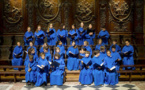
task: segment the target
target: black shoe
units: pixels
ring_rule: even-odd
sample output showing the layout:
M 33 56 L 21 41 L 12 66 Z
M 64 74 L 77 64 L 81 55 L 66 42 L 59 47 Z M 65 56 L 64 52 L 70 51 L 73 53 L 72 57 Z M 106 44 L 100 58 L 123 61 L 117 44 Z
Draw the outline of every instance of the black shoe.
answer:
M 31 87 L 35 86 L 34 85 L 33 81 L 31 84 Z

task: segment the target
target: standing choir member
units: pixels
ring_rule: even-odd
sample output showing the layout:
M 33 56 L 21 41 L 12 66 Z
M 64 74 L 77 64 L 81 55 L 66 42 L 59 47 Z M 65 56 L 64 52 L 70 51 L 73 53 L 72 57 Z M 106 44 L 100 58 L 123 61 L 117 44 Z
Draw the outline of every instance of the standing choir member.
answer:
M 102 44 L 104 45 L 108 45 L 108 40 L 110 35 L 109 34 L 105 27 L 103 27 L 101 31 L 99 33 L 98 38 L 101 38 L 102 40 Z
M 46 57 L 47 61 L 52 62 L 52 60 L 50 52 L 48 51 L 48 47 L 44 47 L 43 50 L 45 54 L 45 59 Z
M 51 22 L 48 27 L 46 32 L 47 40 L 48 45 L 52 46 L 56 45 L 57 41 L 57 36 L 56 31 L 53 27 L 53 24 Z
M 58 41 L 58 43 L 57 47 L 59 47 L 61 52 L 65 54 L 65 49 L 61 41 Z
M 39 24 L 34 34 L 35 40 L 34 46 L 35 45 L 43 45 L 44 43 L 45 34 L 43 30 L 41 30 L 41 26 Z
M 47 43 L 44 43 L 39 50 L 40 53 L 44 52 L 43 49 L 45 47 L 49 47 Z M 48 48 L 49 53 L 50 51 L 50 49 Z
M 36 81 L 36 71 L 37 69 L 35 60 L 33 60 L 33 55 L 29 55 L 29 57 L 28 61 L 25 65 L 25 70 L 26 74 L 25 75 L 26 85 L 29 85 L 34 86 L 34 85 Z
M 64 60 L 60 59 L 60 55 L 59 54 L 55 54 L 54 57 L 55 57 L 53 61 L 54 62 L 58 63 L 60 65 L 56 66 L 58 65 L 50 67 L 52 68 L 52 71 L 50 75 L 50 85 L 56 85 L 60 86 L 63 85 L 63 80 L 64 76 L 65 66 Z M 53 64 L 53 63 L 52 62 L 52 64 Z
M 102 44 L 102 39 L 98 39 L 98 43 L 95 48 L 95 50 L 100 50 L 100 47 L 105 45 Z
M 82 43 L 86 40 L 85 39 L 86 30 L 84 30 L 84 24 L 85 23 L 81 22 L 80 27 L 78 30 L 78 45 L 80 45 L 80 46 L 84 44 Z
M 60 56 L 60 59 L 64 59 L 64 54 L 66 53 L 62 52 L 61 51 L 59 47 L 55 47 L 55 50 L 53 55 L 55 55 L 57 52 Z M 54 57 L 53 58 L 54 60 Z
M 80 51 L 79 52 L 79 59 L 81 59 L 85 57 L 85 54 L 87 50 L 85 49 L 87 48 L 82 47 Z
M 90 52 L 89 57 L 93 56 L 92 55 L 92 51 L 91 47 L 90 47 L 88 42 L 86 41 L 84 41 L 84 48 L 86 48 L 86 50 Z
M 79 82 L 83 85 L 89 85 L 93 83 L 93 79 L 92 70 L 91 63 L 92 65 L 91 61 L 91 57 L 88 56 L 90 56 L 90 52 L 88 51 L 86 51 L 85 57 L 81 59 L 80 64 L 80 69 L 81 69 L 79 78 Z
M 117 44 L 117 40 L 113 40 L 111 47 L 110 45 L 110 50 L 112 53 L 112 46 L 114 46 L 115 44 L 116 50 L 115 48 L 116 52 L 121 53 L 121 47 Z
M 27 53 L 30 48 L 34 48 L 35 50 L 36 55 L 37 53 L 37 49 L 33 44 L 33 42 L 31 42 L 30 41 L 29 46 L 27 49 Z
M 123 47 L 122 51 L 123 55 L 123 65 L 134 65 L 134 60 L 133 56 L 134 52 L 134 49 L 132 45 L 130 45 L 130 40 L 126 39 L 128 40 L 125 40 L 125 44 L 127 44 Z M 134 68 L 130 67 L 127 67 L 127 69 L 131 69 L 134 70 L 136 68 L 132 67 Z M 124 70 L 126 69 L 124 68 L 123 68 Z
M 76 28 L 75 30 L 75 25 L 73 23 L 72 28 L 69 32 L 68 35 L 69 40 L 70 38 L 70 45 L 72 45 L 72 41 L 75 41 L 76 45 L 78 45 L 78 32 Z
M 110 50 L 107 51 L 107 55 L 104 60 L 104 65 L 106 69 L 106 75 L 105 84 L 110 85 L 115 85 L 119 82 L 115 80 L 119 80 L 116 78 L 118 78 L 116 74 L 117 74 L 116 69 L 116 65 L 115 61 L 116 61 L 114 57 L 112 55 L 111 57 L 111 52 Z
M 87 30 L 87 33 L 85 35 L 86 41 L 90 42 L 89 43 L 89 45 L 94 45 L 95 32 L 94 28 L 93 30 L 92 28 L 92 24 L 89 24 L 89 26 Z
M 68 56 L 67 65 L 67 69 L 70 70 L 78 70 L 79 66 L 79 65 L 78 57 L 79 51 L 76 45 L 75 44 L 74 40 L 72 43 L 72 46 L 68 48 L 67 54 Z
M 47 85 L 47 78 L 49 74 L 50 65 L 46 58 L 45 59 L 45 54 L 43 53 L 41 53 L 41 57 L 39 59 L 37 66 L 37 79 L 35 85 L 36 86 L 42 86 L 40 85 L 45 86 Z
M 23 62 L 22 56 L 23 54 L 23 49 L 20 42 L 17 42 L 17 46 L 14 48 L 13 53 L 12 66 L 21 66 Z M 14 70 L 18 70 L 18 68 L 14 68 Z
M 98 50 L 97 49 L 94 53 L 95 56 L 92 58 L 93 74 L 95 87 L 96 86 L 105 84 L 104 83 L 104 79 L 105 75 L 104 70 L 104 61 L 103 61 L 101 56 L 100 58 L 100 51 Z
M 65 25 L 61 25 L 63 26 L 61 28 L 63 29 L 59 29 L 57 32 L 57 34 L 58 40 L 60 40 L 61 41 L 63 45 L 67 45 L 67 40 L 68 32 L 65 27 Z
M 30 27 L 27 27 L 27 31 L 24 35 L 24 45 L 27 46 L 30 44 L 28 43 L 33 41 L 33 32 L 32 32 Z

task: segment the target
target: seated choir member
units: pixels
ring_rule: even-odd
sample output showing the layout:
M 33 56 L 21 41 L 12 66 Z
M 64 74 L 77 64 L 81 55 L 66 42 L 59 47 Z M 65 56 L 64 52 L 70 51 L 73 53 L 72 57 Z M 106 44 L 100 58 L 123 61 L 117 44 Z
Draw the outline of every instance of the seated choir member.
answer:
M 46 33 L 47 39 L 47 44 L 51 46 L 52 46 L 56 45 L 57 41 L 57 36 L 56 31 L 53 27 L 53 25 L 54 24 L 50 23 L 47 29 Z
M 64 54 L 66 53 L 62 52 L 61 51 L 59 47 L 55 47 L 54 54 L 53 54 L 54 56 L 57 52 L 60 56 L 60 59 L 64 59 Z M 53 58 L 54 60 L 54 57 Z
M 105 46 L 101 46 L 100 49 L 100 56 L 104 58 L 106 57 L 106 51 Z
M 100 51 L 98 50 L 97 49 L 94 53 L 94 57 L 92 59 L 93 72 L 94 82 L 95 86 L 102 85 L 104 84 L 104 79 L 105 75 L 104 70 L 104 60 L 103 60 L 101 56 L 100 58 Z
M 65 54 L 65 49 L 61 41 L 58 41 L 58 43 L 57 47 L 59 47 L 61 52 Z
M 84 49 L 83 46 L 79 52 L 79 59 L 83 59 L 81 58 L 85 57 L 85 52 L 87 51 L 85 47 Z
M 72 46 L 68 48 L 67 55 L 68 56 L 67 63 L 67 69 L 70 70 L 78 70 L 79 66 L 78 56 L 79 52 L 79 51 L 76 45 L 75 46 L 75 41 L 73 41 L 72 44 Z
M 100 47 L 105 45 L 102 44 L 102 39 L 98 39 L 98 43 L 95 48 L 95 50 L 100 50 Z
M 77 32 L 78 32 L 78 45 L 81 45 L 79 46 L 83 45 L 83 44 L 85 40 L 86 29 L 85 31 L 84 28 L 84 24 L 85 23 L 81 22 L 80 27 Z
M 45 59 L 45 54 L 43 53 L 41 53 L 41 56 L 38 61 L 37 68 L 37 79 L 35 85 L 36 86 L 42 86 L 40 85 L 45 86 L 47 85 L 47 78 L 49 74 L 50 65 L 46 58 Z
M 134 65 L 134 60 L 133 56 L 134 52 L 134 49 L 132 45 L 130 45 L 130 40 L 126 39 L 125 42 L 126 45 L 124 46 L 122 50 L 123 56 L 123 65 Z M 134 69 L 136 68 L 132 67 L 134 68 L 130 67 L 127 67 L 127 69 L 135 70 Z M 122 69 L 125 70 L 125 68 Z
M 91 63 L 92 65 L 91 60 L 90 53 L 91 52 L 87 51 L 86 50 L 85 57 L 80 60 L 80 67 L 79 67 L 81 71 L 80 70 L 79 82 L 83 85 L 89 85 L 93 83 L 93 77 L 92 72 L 92 68 Z
M 27 46 L 30 44 L 28 43 L 33 41 L 33 32 L 32 32 L 30 27 L 27 27 L 27 31 L 24 35 L 24 45 Z
M 117 46 L 117 40 L 113 40 L 111 47 L 110 45 L 110 50 L 112 53 L 112 46 L 116 45 L 115 46 L 116 48 L 116 52 L 121 53 L 121 48 L 118 44 Z
M 92 51 L 91 47 L 90 47 L 88 42 L 86 41 L 84 41 L 84 48 L 86 48 L 86 50 L 90 52 L 89 58 L 90 57 L 92 56 Z
M 68 37 L 70 40 L 70 45 L 72 45 L 72 41 L 75 41 L 76 45 L 78 45 L 78 32 L 76 28 L 75 30 L 75 25 L 73 23 L 72 28 L 68 33 Z
M 90 42 L 89 43 L 89 45 L 94 45 L 95 34 L 95 30 L 92 28 L 92 24 L 89 24 L 89 26 L 87 30 L 87 34 L 86 32 L 85 37 L 86 41 Z
M 101 38 L 102 40 L 102 44 L 104 45 L 108 45 L 108 40 L 110 35 L 109 34 L 105 27 L 102 27 L 102 29 L 99 33 L 98 38 Z
M 50 85 L 56 85 L 60 86 L 63 85 L 63 80 L 64 76 L 63 76 L 65 69 L 65 65 L 64 60 L 61 59 L 59 54 L 56 53 L 54 56 L 53 62 L 56 62 L 60 65 L 58 66 L 51 66 L 52 71 L 50 75 Z
M 62 45 L 67 45 L 67 41 L 68 31 L 66 29 L 65 25 L 63 24 L 61 28 L 61 30 L 60 28 L 57 32 L 58 41 L 59 39 L 62 43 Z
M 36 81 L 36 71 L 37 69 L 35 60 L 33 59 L 33 55 L 29 55 L 29 57 L 27 61 L 27 63 L 25 63 L 25 70 L 26 74 L 25 75 L 26 85 L 29 85 L 34 86 L 34 85 Z
M 47 61 L 52 62 L 52 60 L 50 52 L 48 51 L 48 47 L 44 47 L 43 50 L 45 54 L 45 59 L 46 57 Z
M 115 58 L 116 62 L 115 60 L 116 66 L 116 70 L 119 71 L 120 67 L 121 56 L 120 55 L 118 51 L 117 53 L 116 47 L 117 46 L 113 45 L 111 51 L 111 55 Z M 119 73 L 115 75 L 117 75 L 118 78 L 120 75 Z M 118 80 L 116 80 L 117 82 L 118 84 Z M 118 79 L 117 77 L 116 79 Z
M 36 30 L 34 34 L 35 40 L 34 45 L 43 45 L 44 43 L 45 34 L 43 30 L 41 30 L 41 26 L 39 25 L 38 25 Z
M 44 43 L 39 50 L 40 53 L 44 52 L 43 49 L 44 47 L 48 47 L 48 45 L 47 43 Z M 48 52 L 50 52 L 50 49 L 48 48 Z
M 107 51 L 107 55 L 104 60 L 104 64 L 106 71 L 105 84 L 110 85 L 115 85 L 119 82 L 115 80 L 119 80 L 116 78 L 118 78 L 116 74 L 117 74 L 115 67 L 116 69 L 116 62 L 115 64 L 116 59 L 111 55 L 111 51 L 109 50 Z
M 27 49 L 27 53 L 30 48 L 34 48 L 35 50 L 36 55 L 37 53 L 37 49 L 33 44 L 33 42 L 29 42 L 29 47 Z
M 12 66 L 21 66 L 23 63 L 22 54 L 23 56 L 23 49 L 20 42 L 17 42 L 17 46 L 14 48 L 13 53 Z M 18 70 L 18 68 L 14 68 L 14 70 Z

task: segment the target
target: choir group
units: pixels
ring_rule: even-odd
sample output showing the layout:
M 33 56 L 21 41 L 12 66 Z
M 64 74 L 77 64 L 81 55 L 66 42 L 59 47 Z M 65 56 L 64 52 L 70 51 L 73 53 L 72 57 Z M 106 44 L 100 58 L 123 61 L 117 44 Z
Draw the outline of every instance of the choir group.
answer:
M 118 45 L 116 40 L 112 40 L 112 45 L 110 46 L 110 50 L 106 50 L 105 46 L 109 44 L 108 43 L 109 34 L 105 27 L 102 27 L 102 29 L 98 35 L 98 43 L 95 48 L 95 51 L 92 51 L 90 45 L 94 45 L 94 39 L 96 35 L 94 29 L 92 29 L 92 25 L 90 23 L 86 30 L 84 30 L 84 26 L 83 22 L 82 22 L 79 29 L 76 29 L 74 24 L 72 25 L 72 29 L 69 31 L 65 30 L 65 25 L 60 26 L 63 27 L 56 32 L 54 28 L 53 29 L 53 24 L 50 24 L 47 29 L 46 32 L 42 30 L 40 25 L 38 25 L 37 29 L 33 35 L 33 32 L 32 32 L 30 27 L 27 28 L 27 32 L 25 33 L 24 38 L 25 46 L 29 46 L 25 52 L 27 53 L 26 57 L 24 62 L 26 75 L 25 76 L 26 84 L 28 85 L 43 86 L 47 85 L 47 77 L 49 77 L 50 83 L 50 85 L 63 85 L 63 81 L 65 69 L 65 65 L 66 66 L 68 70 L 72 71 L 73 70 L 80 70 L 79 82 L 83 85 L 89 85 L 93 83 L 93 81 L 96 86 L 99 85 L 103 85 L 105 84 L 110 85 L 114 85 L 118 83 L 118 78 L 120 75 L 117 71 L 120 67 L 120 62 L 122 58 L 122 61 L 123 65 L 134 65 L 134 61 L 133 56 L 134 50 L 132 45 L 130 45 L 130 41 L 128 39 L 124 41 L 126 45 L 122 48 Z M 20 42 L 17 42 L 17 45 L 14 49 L 13 54 L 12 65 L 15 66 L 21 66 L 23 63 L 22 57 L 23 53 L 23 50 L 21 45 Z M 67 45 L 67 38 L 71 39 L 70 40 L 70 46 L 66 52 L 64 46 L 65 45 Z M 56 46 L 54 50 L 52 56 L 50 50 L 48 47 L 50 46 Z M 36 47 L 34 47 L 39 45 L 43 46 L 37 51 Z M 64 59 L 65 53 L 67 56 L 67 63 L 65 63 L 65 57 Z M 127 68 L 123 68 L 123 70 L 128 69 L 129 69 L 133 70 L 134 68 L 129 67 Z M 43 42 L 46 37 L 47 39 L 47 43 Z M 80 50 L 79 51 L 78 46 L 82 46 Z M 38 52 L 40 53 L 40 56 L 37 55 Z M 18 70 L 18 67 L 13 69 Z M 33 45 L 32 41 L 35 40 Z

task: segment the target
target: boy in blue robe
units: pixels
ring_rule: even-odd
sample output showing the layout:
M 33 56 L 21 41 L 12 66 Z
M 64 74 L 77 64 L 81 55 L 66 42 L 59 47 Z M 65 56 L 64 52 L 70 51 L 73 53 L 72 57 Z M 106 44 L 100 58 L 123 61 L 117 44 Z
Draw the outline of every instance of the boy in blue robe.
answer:
M 68 48 L 67 55 L 68 56 L 67 63 L 67 69 L 70 70 L 78 70 L 79 66 L 78 56 L 79 52 L 79 51 L 76 45 L 75 44 L 74 40 L 72 43 L 72 46 Z
M 123 65 L 134 65 L 134 60 L 133 56 L 134 52 L 134 49 L 132 45 L 130 45 L 130 40 L 126 39 L 128 40 L 125 40 L 125 44 L 127 44 L 123 47 L 122 51 L 123 57 Z M 134 69 L 136 68 L 132 67 L 134 68 L 130 67 L 127 67 L 127 69 L 135 70 Z M 125 70 L 125 68 L 122 69 Z
M 30 44 L 28 43 L 33 41 L 33 32 L 32 32 L 30 27 L 27 27 L 27 31 L 24 35 L 24 39 L 23 37 L 24 41 L 24 45 L 27 46 Z
M 60 59 L 60 55 L 59 54 L 55 54 L 54 57 L 55 57 L 53 61 L 54 62 L 60 63 L 58 64 L 60 65 L 55 67 L 55 66 L 50 67 L 52 68 L 52 71 L 50 75 L 50 85 L 56 85 L 60 86 L 63 85 L 63 80 L 64 76 L 65 66 L 64 60 Z
M 57 35 L 56 31 L 53 27 L 53 25 L 54 24 L 50 23 L 46 32 L 47 40 L 47 44 L 51 46 L 52 46 L 56 45 L 57 41 Z
M 121 47 L 118 45 L 117 44 L 117 40 L 113 40 L 111 47 L 110 45 L 110 50 L 112 53 L 112 46 L 114 46 L 115 44 L 116 49 L 116 53 L 117 51 L 120 55 L 121 51 Z
M 58 41 L 58 43 L 57 47 L 59 47 L 61 52 L 65 54 L 65 49 L 61 41 Z
M 99 33 L 98 38 L 101 38 L 102 40 L 102 44 L 104 45 L 108 45 L 108 41 L 109 37 L 110 36 L 108 32 L 105 28 L 104 26 L 101 31 Z
M 88 51 L 86 51 L 85 56 L 85 57 L 81 59 L 80 64 L 80 69 L 81 69 L 79 78 L 79 82 L 83 85 L 89 85 L 93 83 L 93 79 L 92 70 L 91 63 L 92 65 L 91 61 L 91 57 L 88 56 L 90 56 L 90 52 Z
M 61 41 L 63 45 L 67 45 L 67 40 L 68 32 L 65 28 L 65 25 L 62 25 L 62 29 L 59 29 L 57 32 L 58 41 L 59 39 Z
M 86 48 L 86 50 L 90 52 L 89 57 L 93 56 L 92 55 L 92 51 L 91 47 L 90 47 L 88 42 L 86 41 L 84 41 L 84 48 Z
M 81 22 L 80 27 L 77 32 L 78 32 L 78 45 L 81 45 L 79 46 L 83 45 L 85 38 L 86 30 L 84 30 L 84 24 L 85 23 Z
M 35 60 L 33 60 L 33 55 L 29 55 L 29 59 L 28 59 L 26 64 L 25 65 L 25 70 L 26 74 L 25 75 L 26 85 L 29 85 L 34 86 L 34 85 L 36 81 L 36 71 L 37 69 Z
M 110 85 L 115 85 L 119 82 L 115 81 L 119 79 L 116 78 L 118 78 L 116 74 L 117 74 L 115 67 L 116 69 L 116 62 L 115 64 L 116 59 L 112 56 L 111 57 L 111 52 L 109 49 L 107 52 L 107 55 L 104 60 L 104 65 L 106 69 L 106 75 L 105 80 L 105 84 Z
M 39 24 L 37 28 L 37 29 L 34 34 L 35 40 L 34 45 L 43 45 L 44 44 L 45 34 L 43 30 L 41 30 L 41 26 Z
M 44 43 L 39 50 L 40 53 L 44 52 L 43 49 L 44 47 L 48 47 L 48 45 L 47 43 Z M 48 48 L 48 52 L 50 52 L 50 49 Z
M 98 50 L 97 49 L 94 53 L 94 57 L 92 59 L 93 72 L 94 82 L 95 86 L 102 85 L 104 84 L 104 79 L 105 75 L 104 70 L 104 60 L 103 60 L 101 56 L 100 58 L 100 51 Z
M 73 23 L 72 28 L 71 30 L 70 30 L 68 34 L 68 38 L 70 39 L 70 45 L 72 45 L 72 41 L 75 41 L 76 45 L 78 45 L 78 33 L 76 28 L 75 30 L 75 25 Z
M 101 46 L 100 49 L 100 55 L 103 59 L 104 58 L 107 56 L 105 46 Z
M 30 48 L 34 48 L 35 50 L 36 55 L 37 53 L 37 49 L 33 44 L 33 42 L 31 42 L 30 41 L 29 46 L 27 49 L 27 53 Z
M 17 42 L 17 46 L 14 48 L 13 53 L 12 66 L 21 66 L 23 63 L 22 54 L 23 56 L 23 49 L 20 42 Z M 14 68 L 14 70 L 18 70 L 18 68 Z
M 94 45 L 95 32 L 96 31 L 92 29 L 92 24 L 89 24 L 89 26 L 87 30 L 87 34 L 86 32 L 85 37 L 86 41 L 90 42 L 89 43 L 89 45 Z
M 45 86 L 47 85 L 47 78 L 49 74 L 50 65 L 46 58 L 45 59 L 45 54 L 43 53 L 41 53 L 41 57 L 39 59 L 37 66 L 37 79 L 35 85 L 36 86 L 42 86 L 40 85 Z
M 82 47 L 79 53 L 79 59 L 81 59 L 85 57 L 85 52 L 87 51 L 86 48 L 84 48 Z
M 57 52 L 60 56 L 60 59 L 64 59 L 64 55 L 65 53 L 60 51 L 60 48 L 59 47 L 55 47 L 54 54 L 53 54 L 54 56 Z M 54 57 L 53 58 L 54 60 Z
M 95 50 L 100 50 L 100 47 L 105 45 L 102 44 L 102 39 L 98 39 L 98 43 L 95 48 Z
M 52 62 L 52 61 L 51 58 L 52 60 L 50 52 L 48 51 L 48 47 L 44 47 L 43 49 L 45 54 L 45 59 L 46 57 L 47 61 Z

